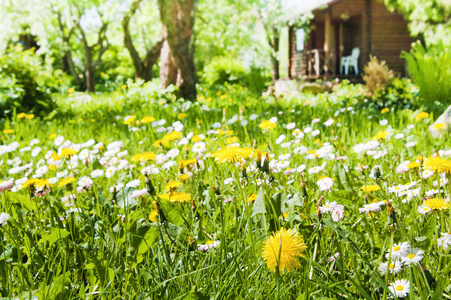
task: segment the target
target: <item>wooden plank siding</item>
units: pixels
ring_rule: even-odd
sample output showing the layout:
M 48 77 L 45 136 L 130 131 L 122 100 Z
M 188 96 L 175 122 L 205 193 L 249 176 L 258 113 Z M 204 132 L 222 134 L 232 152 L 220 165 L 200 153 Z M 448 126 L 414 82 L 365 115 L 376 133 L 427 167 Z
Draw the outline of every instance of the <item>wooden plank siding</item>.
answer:
M 318 9 L 313 11 L 314 17 L 311 23 L 311 31 L 304 48 L 305 51 L 316 49 L 324 50 L 325 40 L 325 26 L 326 12 L 330 11 L 331 27 L 330 50 L 335 52 L 335 73 L 339 74 L 339 63 L 342 56 L 350 55 L 353 48 L 358 47 L 361 51 L 359 61 L 359 72 L 363 73 L 363 68 L 368 62 L 371 54 L 381 60 L 385 60 L 390 69 L 405 77 L 405 61 L 399 57 L 402 50 L 408 51 L 415 39 L 410 36 L 407 22 L 400 14 L 389 12 L 384 4 L 378 0 L 333 0 L 326 9 Z M 303 53 L 296 51 L 296 28 L 292 28 L 289 32 L 289 74 L 290 78 L 301 78 L 306 76 L 306 63 L 303 59 Z

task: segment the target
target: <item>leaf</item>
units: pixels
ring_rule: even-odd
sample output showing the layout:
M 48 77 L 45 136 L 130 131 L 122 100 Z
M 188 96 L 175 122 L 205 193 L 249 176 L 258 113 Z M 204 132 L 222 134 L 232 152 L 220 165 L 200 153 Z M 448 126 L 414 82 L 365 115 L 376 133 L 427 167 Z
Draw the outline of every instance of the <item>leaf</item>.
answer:
M 340 190 L 336 191 L 331 191 L 330 194 L 330 199 L 331 201 L 335 201 L 341 204 L 343 204 L 347 203 L 353 205 L 355 205 L 355 201 L 353 200 L 354 196 L 354 193 L 346 190 Z
M 163 199 L 158 199 L 159 203 L 168 222 L 174 224 L 178 226 L 180 226 L 183 224 L 184 220 L 182 216 L 182 212 L 179 207 L 175 204 L 170 202 L 170 201 Z
M 418 233 L 419 236 L 424 236 L 429 239 L 429 240 L 433 238 L 435 225 L 436 220 L 434 215 L 432 218 L 431 216 L 424 226 Z
M 15 203 L 17 203 L 21 205 L 21 206 L 29 211 L 37 210 L 37 206 L 36 202 L 35 202 L 28 197 L 22 195 L 17 193 L 10 193 L 7 195 L 10 195 L 10 199 Z
M 38 244 L 41 244 L 45 242 L 49 242 L 49 247 L 50 247 L 57 241 L 61 239 L 65 238 L 70 235 L 70 233 L 64 229 L 52 227 L 51 229 L 50 227 L 50 233 L 46 233 L 42 234 L 42 237 Z
M 341 163 L 336 162 L 333 169 L 334 173 L 337 178 L 339 182 L 339 185 L 345 189 L 345 190 L 350 191 L 352 192 L 353 190 L 349 184 L 348 176 L 344 168 Z
M 254 202 L 253 207 L 253 212 L 251 217 L 252 217 L 258 214 L 265 214 L 266 212 L 266 210 L 264 200 L 264 191 L 262 187 L 259 188 L 258 194 Z
M 126 188 L 125 187 L 122 191 L 117 194 L 117 203 L 119 207 L 124 208 L 126 207 L 131 208 L 135 206 L 139 203 L 137 199 L 133 198 L 132 194 L 135 189 L 130 187 Z

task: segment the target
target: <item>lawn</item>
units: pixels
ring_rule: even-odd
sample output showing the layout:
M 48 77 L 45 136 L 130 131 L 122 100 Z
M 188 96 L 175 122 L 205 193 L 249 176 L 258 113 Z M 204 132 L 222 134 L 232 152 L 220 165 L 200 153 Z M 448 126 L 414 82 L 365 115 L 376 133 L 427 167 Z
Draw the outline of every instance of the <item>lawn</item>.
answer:
M 16 114 L 2 124 L 0 147 L 1 198 L 0 207 L 0 295 L 5 298 L 78 299 L 385 299 L 397 297 L 424 299 L 450 298 L 450 280 L 451 208 L 449 204 L 451 163 L 451 141 L 445 136 L 433 138 L 427 128 L 438 116 L 417 110 L 377 109 L 353 98 L 358 91 L 339 90 L 329 94 L 305 95 L 293 98 L 260 97 L 239 86 L 200 90 L 197 102 L 177 102 L 170 92 L 147 96 L 138 88 L 124 86 L 121 92 L 97 95 L 75 93 L 55 96 L 60 107 L 55 113 L 39 118 L 29 114 Z

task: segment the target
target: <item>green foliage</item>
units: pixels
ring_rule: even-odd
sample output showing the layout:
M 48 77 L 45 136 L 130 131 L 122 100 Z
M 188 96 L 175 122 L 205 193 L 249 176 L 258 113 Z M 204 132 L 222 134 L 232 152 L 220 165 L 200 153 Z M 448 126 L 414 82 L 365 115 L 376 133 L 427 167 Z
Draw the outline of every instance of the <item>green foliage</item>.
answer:
M 449 84 L 451 81 L 451 55 L 450 48 L 445 46 L 441 43 L 435 46 L 431 46 L 426 49 L 420 42 L 416 42 L 412 47 L 410 54 L 404 51 L 402 54 L 402 58 L 406 59 L 408 65 L 408 69 L 414 83 L 420 88 L 421 102 L 423 104 L 430 104 L 436 102 L 451 104 L 451 85 Z
M 241 86 L 247 87 L 254 92 L 261 93 L 271 82 L 270 76 L 263 67 L 251 66 L 247 72 L 241 60 L 228 57 L 218 57 L 212 59 L 210 63 L 205 67 L 203 76 L 206 83 L 211 86 L 229 84 L 237 84 Z
M 48 81 L 51 86 L 55 79 L 42 68 L 40 57 L 34 54 L 33 50 L 23 51 L 19 48 L 10 48 L 8 53 L 0 57 L 0 80 L 1 84 L 0 112 L 0 116 L 12 115 L 14 107 L 18 113 L 22 112 L 33 113 L 39 115 L 50 111 L 54 109 L 55 105 L 50 96 L 51 90 L 47 86 Z

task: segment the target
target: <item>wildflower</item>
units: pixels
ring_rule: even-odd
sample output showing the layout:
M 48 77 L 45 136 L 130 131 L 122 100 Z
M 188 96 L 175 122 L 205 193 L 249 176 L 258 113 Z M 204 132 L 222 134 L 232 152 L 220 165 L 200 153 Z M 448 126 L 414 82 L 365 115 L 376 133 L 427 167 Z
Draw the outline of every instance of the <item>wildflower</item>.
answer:
M 135 199 L 146 195 L 147 191 L 147 190 L 146 186 L 145 188 L 138 190 L 133 191 L 132 195 L 133 199 L 134 197 Z
M 437 173 L 450 173 L 451 171 L 451 166 L 449 161 L 441 157 L 437 156 L 436 157 L 432 157 L 428 158 L 424 161 L 423 166 L 425 170 L 433 171 Z
M 126 187 L 130 187 L 135 188 L 139 186 L 140 186 L 141 183 L 139 179 L 135 179 L 137 180 L 133 180 L 127 183 L 126 186 Z
M 221 163 L 227 162 L 234 163 L 238 162 L 241 163 L 245 160 L 250 157 L 253 152 L 253 149 L 249 148 L 243 148 L 232 146 L 228 146 L 214 152 L 211 156 L 214 157 L 216 162 Z
M 281 228 L 280 231 L 273 233 L 273 235 L 264 242 L 262 255 L 269 269 L 273 272 L 275 272 L 278 266 L 278 272 L 293 271 L 301 266 L 298 257 L 306 257 L 303 253 L 307 248 L 303 239 L 295 230 Z
M 259 126 L 261 129 L 268 130 L 276 128 L 277 125 L 269 120 L 268 120 L 261 122 Z
M 10 215 L 4 212 L 3 212 L 1 213 L 0 214 L 0 224 L 2 227 L 6 225 L 8 220 L 10 217 Z
M 328 119 L 325 123 L 324 121 L 324 125 L 327 127 L 332 126 L 330 125 L 334 124 L 334 120 L 332 119 Z
M 14 180 L 12 179 L 9 180 L 4 182 L 0 182 L 0 192 L 12 189 L 14 186 Z
M 437 239 L 437 242 L 438 246 L 442 246 L 445 251 L 447 250 L 449 245 L 451 245 L 451 234 L 449 233 L 441 233 L 442 237 Z
M 381 210 L 380 205 L 381 207 L 381 204 L 377 202 L 374 203 L 366 204 L 362 207 L 364 208 L 359 208 L 359 212 L 361 213 L 365 213 L 376 212 Z
M 380 179 L 383 174 L 382 169 L 380 165 L 375 165 L 372 169 L 370 174 L 369 177 L 375 179 Z
M 408 242 L 402 242 L 404 243 L 399 243 L 394 245 L 391 249 L 391 258 L 394 259 L 401 259 L 402 257 L 407 255 L 410 249 L 410 243 Z M 390 252 L 386 254 L 386 255 L 387 260 L 390 256 Z
M 410 250 L 405 256 L 401 257 L 402 261 L 408 265 L 409 265 L 413 263 L 418 263 L 422 260 L 424 252 L 422 250 L 415 248 L 414 248 Z
M 394 138 L 398 140 L 398 139 L 402 139 L 404 136 L 404 134 L 403 133 L 399 133 L 395 135 Z
M 436 130 L 440 130 L 448 126 L 446 125 L 448 124 L 442 123 L 438 123 L 433 126 Z
M 77 151 L 73 148 L 64 148 L 60 151 L 59 158 L 65 157 L 67 159 L 74 155 L 78 153 L 78 151 Z
M 128 116 L 124 118 L 124 124 L 126 125 L 130 125 L 136 118 L 136 116 Z
M 378 123 L 382 126 L 384 126 L 388 124 L 388 120 L 384 119 L 385 120 L 382 120 Z
M 432 198 L 428 200 L 425 200 L 423 204 L 424 206 L 425 207 L 433 211 L 437 211 L 449 208 L 450 204 L 443 199 L 439 198 Z
M 179 192 L 175 193 L 168 193 L 160 195 L 159 197 L 163 199 L 168 200 L 171 202 L 187 202 L 191 201 L 191 196 L 188 194 L 182 192 Z
M 415 118 L 417 121 L 424 119 L 429 117 L 429 114 L 425 112 L 422 112 L 418 114 Z
M 389 112 L 389 108 L 385 108 L 381 110 L 381 114 L 385 114 L 385 113 Z
M 157 210 L 153 210 L 149 213 L 149 217 L 148 217 L 150 221 L 155 222 L 157 221 L 158 212 Z
M 392 283 L 390 284 L 389 288 L 392 293 L 398 298 L 403 298 L 407 296 L 407 295 L 410 291 L 410 285 L 409 281 L 405 279 L 400 279 L 402 280 L 396 280 Z
M 58 186 L 60 187 L 68 185 L 70 183 L 75 181 L 76 179 L 73 177 L 67 177 L 63 179 L 62 179 L 59 184 Z
M 392 258 L 392 261 L 389 266 L 388 262 L 381 262 L 379 266 L 379 270 L 382 274 L 386 274 L 387 270 L 388 267 L 391 274 L 396 274 L 400 272 L 402 270 L 403 264 L 404 263 L 399 260 L 393 260 Z
M 326 191 L 331 189 L 334 184 L 334 180 L 328 177 L 325 177 L 317 181 L 317 184 L 321 191 Z
M 361 187 L 361 190 L 365 192 L 374 192 L 380 190 L 380 186 L 378 185 L 368 185 Z
M 250 203 L 256 200 L 257 196 L 258 195 L 254 193 L 250 195 L 249 196 L 247 202 Z
M 183 184 L 175 180 L 173 180 L 171 181 L 170 182 L 166 184 L 165 190 L 169 190 L 174 189 L 180 186 L 181 185 Z
M 141 123 L 146 124 L 146 123 L 150 123 L 156 120 L 154 119 L 156 118 L 149 116 L 144 117 L 141 121 Z
M 132 161 L 145 161 L 154 160 L 156 157 L 155 153 L 151 152 L 144 152 L 146 153 L 141 153 L 137 154 L 132 157 Z
M 10 129 L 6 129 L 2 132 L 5 134 L 10 134 L 14 132 L 14 130 Z
M 386 131 L 381 131 L 377 133 L 373 138 L 373 140 L 382 140 L 386 139 L 386 137 L 390 134 Z
M 198 245 L 198 250 L 201 251 L 206 251 L 210 249 L 216 248 L 220 245 L 220 241 L 207 241 L 206 244 L 202 244 Z

